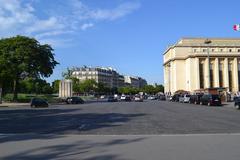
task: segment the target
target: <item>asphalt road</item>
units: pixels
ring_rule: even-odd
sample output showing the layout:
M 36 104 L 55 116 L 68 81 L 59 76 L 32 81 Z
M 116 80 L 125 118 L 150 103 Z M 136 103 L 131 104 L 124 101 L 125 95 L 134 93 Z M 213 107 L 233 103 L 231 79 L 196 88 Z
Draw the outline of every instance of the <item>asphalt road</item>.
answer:
M 0 159 L 3 160 L 40 160 L 44 159 L 65 160 L 155 160 L 161 159 L 166 160 L 184 160 L 188 159 L 201 160 L 239 160 L 240 154 L 239 150 L 240 146 L 240 111 L 236 110 L 230 105 L 226 105 L 222 107 L 210 107 L 197 105 L 158 101 L 147 101 L 142 103 L 128 102 L 106 103 L 90 103 L 82 105 L 58 105 L 45 109 L 31 109 L 29 106 L 16 108 L 0 108 Z
M 218 107 L 212 107 L 188 104 L 160 101 L 147 101 L 143 102 L 123 102 L 109 103 L 105 102 L 97 103 L 92 103 L 80 105 L 66 105 L 52 106 L 47 109 L 31 109 L 28 107 L 21 107 L 20 109 L 12 108 L 0 108 L 0 133 L 5 134 L 27 133 L 48 134 L 71 134 L 94 135 L 148 135 L 171 134 L 195 134 L 218 133 L 240 133 L 240 111 L 228 106 Z

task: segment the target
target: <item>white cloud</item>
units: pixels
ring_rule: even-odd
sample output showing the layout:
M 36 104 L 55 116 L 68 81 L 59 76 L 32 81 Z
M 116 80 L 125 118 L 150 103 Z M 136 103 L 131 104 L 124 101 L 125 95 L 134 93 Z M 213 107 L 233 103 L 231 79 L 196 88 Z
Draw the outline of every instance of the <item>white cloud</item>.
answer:
M 139 3 L 126 3 L 122 4 L 116 8 L 111 10 L 104 9 L 100 9 L 94 10 L 90 12 L 90 17 L 97 20 L 117 20 L 115 19 L 121 18 L 131 13 L 137 9 L 139 9 L 140 5 Z
M 54 30 L 59 30 L 64 29 L 65 26 L 58 21 L 56 17 L 50 17 L 49 19 L 45 20 L 37 20 L 33 23 L 34 24 L 26 28 L 26 32 L 29 33 L 39 32 L 43 31 Z
M 111 21 L 116 20 L 125 16 L 131 13 L 136 10 L 140 7 L 140 3 L 136 3 L 130 2 L 123 3 L 118 6 L 114 8 L 107 9 L 97 8 L 92 8 L 83 3 L 81 0 L 70 0 L 62 1 L 61 6 L 55 1 L 48 3 L 56 3 L 54 7 L 46 8 L 52 5 L 43 5 L 45 13 L 41 9 L 35 7 L 34 4 L 45 3 L 38 0 L 0 0 L 0 37 L 13 36 L 17 34 L 20 34 L 33 36 L 41 40 L 41 42 L 47 42 L 57 45 L 55 46 L 64 45 L 71 40 L 65 38 L 61 40 L 60 36 L 75 33 L 79 31 L 84 31 L 92 27 L 101 21 Z M 59 6 L 62 10 L 55 9 Z M 44 13 L 44 17 L 40 14 Z
M 85 30 L 94 26 L 94 24 L 92 23 L 86 23 L 81 26 L 81 30 Z

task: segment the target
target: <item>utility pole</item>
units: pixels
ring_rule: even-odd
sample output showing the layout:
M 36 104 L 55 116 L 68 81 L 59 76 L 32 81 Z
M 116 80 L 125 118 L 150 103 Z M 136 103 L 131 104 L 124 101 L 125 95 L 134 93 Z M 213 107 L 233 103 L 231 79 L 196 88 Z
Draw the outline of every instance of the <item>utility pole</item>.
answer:
M 206 39 L 204 43 L 207 45 L 207 51 L 208 65 L 208 76 L 209 86 L 207 87 L 211 88 L 211 80 L 210 77 L 211 79 L 210 74 L 210 56 L 209 51 L 210 53 L 209 48 L 209 44 L 211 44 L 211 40 L 207 39 Z

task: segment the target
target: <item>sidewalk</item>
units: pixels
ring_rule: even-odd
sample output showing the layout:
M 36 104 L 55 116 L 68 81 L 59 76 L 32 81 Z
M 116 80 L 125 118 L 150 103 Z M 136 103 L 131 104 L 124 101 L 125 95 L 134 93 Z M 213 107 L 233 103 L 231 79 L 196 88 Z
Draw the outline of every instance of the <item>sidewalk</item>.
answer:
M 0 107 L 25 107 L 31 105 L 28 103 L 13 103 L 3 102 L 4 103 L 0 104 Z

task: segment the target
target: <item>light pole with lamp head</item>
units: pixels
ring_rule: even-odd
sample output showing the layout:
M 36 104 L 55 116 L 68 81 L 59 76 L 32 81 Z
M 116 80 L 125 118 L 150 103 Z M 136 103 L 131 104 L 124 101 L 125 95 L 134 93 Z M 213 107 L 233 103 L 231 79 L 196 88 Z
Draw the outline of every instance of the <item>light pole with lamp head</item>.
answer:
M 209 86 L 207 87 L 211 88 L 211 82 L 210 77 L 211 79 L 210 74 L 210 61 L 209 48 L 209 43 L 210 45 L 212 41 L 208 39 L 207 38 L 204 42 L 205 45 L 206 43 L 207 47 L 207 51 L 208 65 L 208 78 Z

